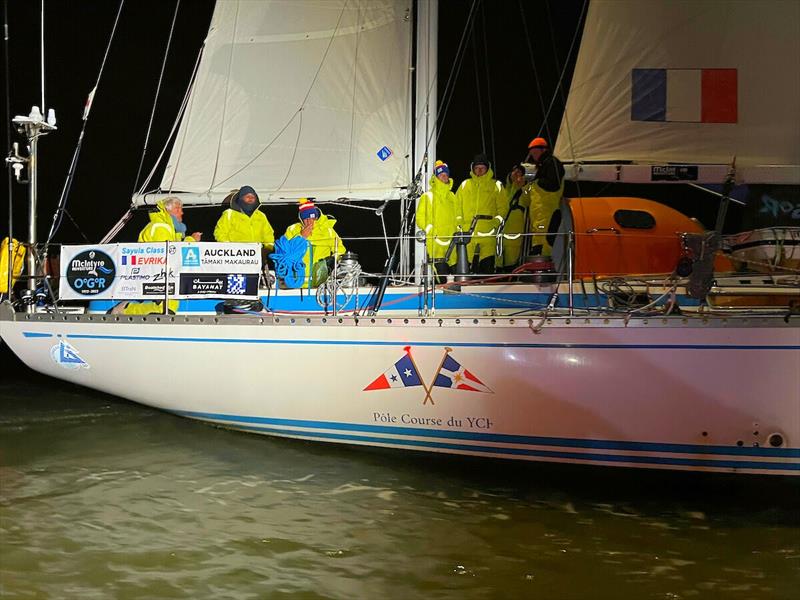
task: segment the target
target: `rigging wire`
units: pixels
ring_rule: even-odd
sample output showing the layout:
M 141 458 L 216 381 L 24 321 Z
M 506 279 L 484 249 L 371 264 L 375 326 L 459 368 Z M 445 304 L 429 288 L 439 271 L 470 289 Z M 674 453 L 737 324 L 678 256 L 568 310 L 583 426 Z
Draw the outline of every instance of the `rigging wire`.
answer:
M 154 98 L 153 105 L 148 125 L 141 156 L 134 182 L 133 193 L 137 188 L 148 146 L 157 105 L 166 65 L 174 32 L 176 21 L 180 6 L 181 0 L 177 0 L 163 59 Z
M 187 90 L 181 110 L 173 125 L 173 129 L 169 137 L 175 132 L 178 125 L 182 123 L 182 117 L 181 112 L 185 110 L 186 120 L 177 156 L 170 181 L 168 191 L 170 195 L 172 192 L 185 145 L 191 119 L 195 98 L 193 90 L 199 70 L 199 66 L 205 50 L 205 42 L 201 47 Z M 140 189 L 142 191 L 153 175 L 156 169 L 167 149 L 169 138 L 163 149 L 146 182 Z
M 223 103 L 217 147 L 213 170 L 209 190 L 214 187 L 218 168 L 226 116 L 228 105 L 228 91 L 230 84 L 234 53 L 236 48 L 236 37 L 238 25 L 239 11 L 239 4 L 237 1 L 236 8 L 236 12 L 233 21 L 233 26 L 231 34 L 230 55 L 228 60 L 228 64 L 223 97 Z
M 549 7 L 547 11 L 548 22 L 551 30 L 551 38 L 554 55 L 557 68 L 560 72 L 559 79 L 548 109 L 545 115 L 545 123 L 547 123 L 548 119 L 556 98 L 560 94 L 562 101 L 564 110 L 562 119 L 567 137 L 571 156 L 573 163 L 577 162 L 567 108 L 566 101 L 566 95 L 563 89 L 563 81 L 567 68 L 570 63 L 575 46 L 585 18 L 588 1 L 584 0 L 575 29 L 563 68 L 559 66 L 558 56 L 556 50 L 555 42 L 552 32 L 552 21 L 550 17 Z M 582 195 L 580 188 L 580 183 L 577 178 L 574 181 L 578 196 Z M 546 6 L 549 6 L 549 2 L 546 2 Z
M 9 61 L 10 46 L 8 10 L 8 0 L 4 0 L 3 4 L 4 20 L 4 68 L 6 132 L 7 142 L 7 148 L 11 149 L 12 141 L 12 131 L 10 107 L 11 102 L 10 87 L 10 76 Z M 12 199 L 13 189 L 13 177 L 10 165 L 7 165 L 8 213 L 8 250 L 7 295 L 10 300 L 12 288 L 13 256 L 13 203 Z
M 204 44 L 199 51 L 183 98 L 176 117 L 169 134 L 161 151 L 146 179 L 135 193 L 142 194 L 147 185 L 149 184 L 162 160 L 172 138 L 175 134 L 188 104 L 189 99 L 191 92 L 197 73 L 201 57 L 203 56 Z M 179 152 L 178 163 L 180 158 Z
M 44 27 L 45 26 L 44 19 L 45 15 L 44 10 L 44 0 L 41 0 L 41 4 L 40 19 L 41 23 L 40 32 L 40 49 L 41 71 L 41 110 L 42 114 L 46 114 L 45 99 L 45 60 Z
M 544 0 L 545 12 L 548 23 L 548 37 L 550 38 L 553 55 L 556 68 L 556 72 L 561 72 L 561 66 L 558 57 L 558 52 L 553 31 L 553 25 L 549 0 Z M 560 93 L 563 104 L 566 105 L 566 96 L 563 90 L 560 78 L 555 89 Z
M 358 68 L 358 62 L 361 37 L 361 27 L 362 9 L 359 7 L 356 20 L 356 29 L 355 52 L 353 64 L 353 85 L 351 101 L 351 117 L 349 147 L 348 168 L 347 189 L 350 190 L 352 175 L 353 151 L 353 143 L 355 131 L 356 107 L 357 98 Z
M 566 131 L 569 138 L 569 144 L 573 161 L 576 160 L 567 111 L 566 110 L 566 95 L 563 88 L 563 81 L 575 47 L 579 32 L 581 31 L 585 16 L 588 2 L 584 0 L 577 22 L 576 26 L 563 68 L 560 67 L 554 37 L 552 33 L 553 27 L 549 7 L 549 2 L 545 1 L 548 22 L 551 32 L 550 34 L 557 71 L 561 72 L 552 98 L 544 119 L 547 120 L 552 109 L 557 95 L 560 93 L 564 109 L 563 116 Z
M 120 0 L 120 2 L 109 39 L 105 51 L 94 87 L 88 95 L 82 118 L 83 122 L 74 153 L 68 171 L 67 176 L 53 219 L 53 223 L 45 243 L 44 254 L 46 260 L 48 247 L 63 221 L 63 216 L 66 211 L 68 197 L 73 182 L 91 109 L 94 97 L 98 89 L 119 21 L 125 0 Z
M 522 0 L 518 0 L 518 3 L 526 42 L 536 85 L 537 94 L 543 116 L 546 113 L 545 104 L 540 81 L 536 64 L 535 56 L 531 41 L 531 35 L 529 30 Z M 547 139 L 552 141 L 552 137 L 546 117 L 539 129 L 540 135 L 543 127 L 546 132 Z
M 416 133 L 420 120 L 425 119 L 425 130 L 423 138 L 427 144 L 423 147 L 422 157 L 420 157 L 420 162 L 419 173 L 425 168 L 427 153 L 432 135 L 430 132 L 430 102 L 434 87 L 436 87 L 438 74 L 438 67 L 434 67 L 432 77 L 429 68 L 430 64 L 431 46 L 430 24 L 431 20 L 431 2 L 425 2 L 427 10 L 426 29 L 427 35 L 425 39 L 426 45 L 426 56 L 428 59 L 428 63 L 425 68 L 425 72 L 429 83 L 427 89 L 424 102 L 418 103 L 415 107 L 414 113 L 412 117 L 413 123 L 413 130 L 416 144 Z M 412 81 L 414 78 L 416 69 L 409 69 L 409 86 L 413 86 Z M 414 169 L 415 165 L 412 160 L 412 172 L 410 173 L 412 181 L 416 172 Z M 412 48 L 414 44 L 414 32 L 410 32 Z M 413 53 L 411 57 L 413 63 Z M 419 18 L 417 22 L 419 27 Z
M 493 161 L 496 160 L 496 152 L 494 130 L 492 101 L 491 92 L 491 85 L 489 63 L 489 58 L 486 28 L 485 4 L 481 4 L 482 20 L 483 55 L 486 74 L 487 98 L 487 102 L 489 121 L 489 129 L 491 149 L 491 157 Z M 495 164 L 495 170 L 497 169 Z
M 332 45 L 340 29 L 341 22 L 348 4 L 348 0 L 346 0 L 343 5 L 332 34 L 315 74 L 298 109 L 290 118 L 284 126 L 267 145 L 256 154 L 251 160 L 247 162 L 239 169 L 235 171 L 228 177 L 216 183 L 216 185 L 220 185 L 228 181 L 243 171 L 257 160 L 263 153 L 267 151 L 289 126 L 300 115 L 302 124 L 302 113 L 325 63 Z M 279 191 L 288 179 L 292 169 L 297 149 L 297 141 L 295 145 L 295 150 L 283 181 L 273 192 Z M 301 127 L 298 131 L 297 140 L 299 140 L 302 130 Z M 206 191 L 210 192 L 214 184 Z
M 468 14 L 467 21 L 464 28 L 448 78 L 437 112 L 437 125 L 431 133 L 426 145 L 426 148 L 430 142 L 430 138 L 435 134 L 437 143 L 441 134 L 446 116 L 454 95 L 455 87 L 455 82 L 460 72 L 464 57 L 466 53 L 466 41 L 470 33 L 471 33 L 477 6 L 480 0 L 473 0 Z
M 480 74 L 478 65 L 477 36 L 472 37 L 473 47 L 472 45 L 473 52 L 474 66 L 476 87 L 477 107 L 478 112 L 481 138 L 481 152 L 486 155 L 486 142 L 484 124 L 482 102 L 481 95 Z

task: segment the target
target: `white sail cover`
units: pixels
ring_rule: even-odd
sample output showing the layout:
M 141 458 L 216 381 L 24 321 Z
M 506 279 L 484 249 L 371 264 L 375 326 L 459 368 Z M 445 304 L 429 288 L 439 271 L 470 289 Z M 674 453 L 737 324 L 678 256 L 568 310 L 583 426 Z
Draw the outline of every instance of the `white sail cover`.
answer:
M 373 199 L 397 197 L 410 180 L 411 110 L 411 0 L 225 0 L 217 3 L 198 72 L 161 184 L 162 191 L 177 192 L 186 203 L 217 202 L 232 190 L 247 184 L 257 189 L 262 202 L 290 201 L 299 197 Z M 151 204 L 155 197 L 135 198 L 137 204 Z
M 625 161 L 661 164 L 728 165 L 735 155 L 738 175 L 749 170 L 751 183 L 760 178 L 769 181 L 770 175 L 787 183 L 800 183 L 800 1 L 786 0 L 593 0 L 588 12 L 580 50 L 555 151 L 566 162 Z

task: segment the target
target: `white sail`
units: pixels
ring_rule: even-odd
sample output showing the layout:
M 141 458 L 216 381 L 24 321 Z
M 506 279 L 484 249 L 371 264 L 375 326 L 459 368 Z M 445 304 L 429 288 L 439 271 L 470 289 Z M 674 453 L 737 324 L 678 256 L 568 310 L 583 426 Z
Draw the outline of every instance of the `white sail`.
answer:
M 411 42 L 413 25 L 410 0 L 273 0 L 256 2 L 235 0 L 217 3 L 195 83 L 161 183 L 161 190 L 179 192 L 187 203 L 206 203 L 221 200 L 229 191 L 248 184 L 256 189 L 263 201 L 285 201 L 311 195 L 319 200 L 343 198 L 374 199 L 397 197 L 410 180 L 411 120 Z M 137 197 L 136 204 L 151 204 L 154 198 Z
M 594 0 L 590 6 L 566 108 L 554 153 L 567 162 L 629 161 L 654 164 L 728 165 L 736 156 L 737 178 L 753 182 L 800 183 L 800 2 L 780 0 Z M 606 174 L 600 179 L 623 179 L 615 168 L 599 167 L 594 171 Z M 706 169 L 708 179 L 719 182 L 725 170 Z M 698 174 L 691 173 L 685 179 L 704 179 L 702 168 Z M 634 177 L 635 168 L 624 167 Z

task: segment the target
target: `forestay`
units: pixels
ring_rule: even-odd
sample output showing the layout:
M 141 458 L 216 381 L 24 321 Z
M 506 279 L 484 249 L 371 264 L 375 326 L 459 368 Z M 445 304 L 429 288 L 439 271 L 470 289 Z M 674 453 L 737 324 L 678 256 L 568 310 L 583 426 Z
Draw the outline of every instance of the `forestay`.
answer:
M 748 182 L 800 183 L 800 2 L 778 0 L 648 0 L 596 1 L 590 5 L 570 92 L 555 151 L 562 159 L 581 163 L 627 161 L 655 164 L 723 165 L 717 169 L 703 167 L 683 172 L 640 170 L 638 180 L 679 179 L 721 181 L 726 166 L 736 157 L 737 179 Z M 635 180 L 637 169 L 586 166 L 580 177 L 591 179 L 590 173 L 602 175 L 599 179 Z M 574 168 L 567 171 L 574 177 L 579 174 Z
M 310 195 L 322 201 L 341 198 L 380 199 L 398 197 L 411 180 L 411 44 L 412 40 L 411 0 L 272 0 L 259 2 L 229 1 L 217 3 L 195 82 L 160 186 L 163 192 L 177 192 L 187 204 L 218 202 L 230 191 L 249 184 L 258 191 L 262 201 L 283 202 Z M 153 204 L 162 194 L 135 197 L 134 204 Z

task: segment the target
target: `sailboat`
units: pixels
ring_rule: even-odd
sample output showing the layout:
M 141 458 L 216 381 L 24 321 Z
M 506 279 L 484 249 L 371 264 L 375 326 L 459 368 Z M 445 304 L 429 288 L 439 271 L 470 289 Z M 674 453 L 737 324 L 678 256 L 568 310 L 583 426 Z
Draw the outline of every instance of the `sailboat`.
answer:
M 177 314 L 135 316 L 107 312 L 120 297 L 105 291 L 42 310 L 4 303 L 0 309 L 0 335 L 33 370 L 185 417 L 253 433 L 333 443 L 552 463 L 768 475 L 800 475 L 800 321 L 792 312 L 797 273 L 722 276 L 714 234 L 676 212 L 641 199 L 570 197 L 562 203 L 550 277 L 432 283 L 425 271 L 424 247 L 411 228 L 414 203 L 429 179 L 435 155 L 437 2 L 433 0 L 342 0 L 338 2 L 218 2 L 158 190 L 135 194 L 131 210 L 151 206 L 169 193 L 189 205 L 219 206 L 229 191 L 245 184 L 255 187 L 264 202 L 290 203 L 312 195 L 318 203 L 400 202 L 404 224 L 381 281 L 394 283 L 334 290 L 319 302 L 299 290 L 259 291 L 266 310 L 221 314 L 216 298 L 183 300 Z M 790 2 L 596 2 L 591 3 L 556 151 L 574 180 L 705 183 L 800 183 L 800 69 L 796 68 L 800 8 Z M 80 268 L 106 268 L 109 283 L 122 267 L 123 246 L 106 243 L 73 249 L 93 257 Z M 768 305 L 749 300 L 758 295 L 773 299 Z M 179 295 L 164 282 L 158 293 Z

